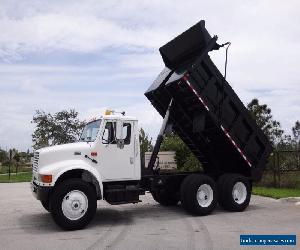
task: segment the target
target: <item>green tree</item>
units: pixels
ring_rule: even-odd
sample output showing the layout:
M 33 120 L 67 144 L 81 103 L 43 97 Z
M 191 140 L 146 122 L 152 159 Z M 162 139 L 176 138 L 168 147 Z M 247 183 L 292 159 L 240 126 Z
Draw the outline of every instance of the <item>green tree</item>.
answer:
M 189 171 L 199 170 L 201 166 L 201 165 L 198 160 L 186 145 L 179 137 L 179 136 L 173 133 L 170 135 L 165 137 L 161 146 L 160 150 L 163 151 L 175 151 L 176 155 L 175 158 L 177 165 L 178 170 Z
M 14 161 L 19 162 L 20 162 L 21 157 L 19 152 L 18 152 L 14 155 L 13 159 Z
M 1 149 L 0 150 L 0 161 L 1 163 L 7 161 L 8 159 L 7 152 Z
M 283 135 L 279 142 L 276 144 L 276 148 L 279 150 L 293 150 L 295 147 L 295 143 L 291 136 L 289 135 Z
M 36 149 L 47 146 L 68 143 L 76 141 L 82 130 L 85 124 L 85 122 L 78 120 L 78 113 L 74 109 L 68 110 L 70 111 L 65 110 L 58 112 L 54 114 L 46 113 L 41 110 L 37 110 L 33 118 L 32 123 L 37 124 L 34 133 L 32 134 L 33 148 Z
M 295 122 L 295 126 L 293 127 L 292 128 L 293 138 L 295 142 L 298 146 L 300 149 L 300 122 L 298 120 Z
M 153 150 L 152 139 L 149 135 L 145 133 L 145 132 L 142 127 L 139 132 L 140 149 L 141 161 L 141 165 L 144 169 L 145 165 L 145 152 L 148 152 Z
M 22 164 L 30 162 L 30 157 L 31 157 L 30 153 L 24 152 L 18 152 L 14 157 L 13 159 L 17 161 L 18 162 L 22 163 Z
M 273 119 L 273 117 L 271 113 L 271 109 L 265 104 L 260 104 L 258 100 L 259 99 L 254 98 L 247 106 L 248 110 L 249 110 L 256 121 L 257 124 L 263 131 L 268 137 L 274 146 L 275 145 L 282 140 L 282 137 L 284 132 L 281 128 L 280 122 L 277 121 Z

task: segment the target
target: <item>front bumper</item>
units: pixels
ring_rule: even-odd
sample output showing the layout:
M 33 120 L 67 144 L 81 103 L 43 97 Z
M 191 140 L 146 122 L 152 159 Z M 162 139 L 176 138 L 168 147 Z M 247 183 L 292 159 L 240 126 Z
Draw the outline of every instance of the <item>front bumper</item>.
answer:
M 33 196 L 37 199 L 42 201 L 44 200 L 48 200 L 53 188 L 54 187 L 41 186 L 37 185 L 33 180 L 31 183 L 31 190 L 33 194 Z

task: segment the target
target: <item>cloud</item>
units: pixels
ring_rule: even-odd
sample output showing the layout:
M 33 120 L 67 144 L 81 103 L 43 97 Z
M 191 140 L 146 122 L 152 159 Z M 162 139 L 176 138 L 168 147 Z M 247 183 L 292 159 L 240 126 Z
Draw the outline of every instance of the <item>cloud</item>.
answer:
M 32 16 L 27 16 L 20 19 L 14 19 L 7 17 L 3 17 L 0 22 L 0 29 L 6 32 L 0 34 L 0 57 L 5 61 L 10 61 L 21 60 L 24 55 L 35 52 L 40 53 L 50 53 L 54 50 L 58 50 L 85 53 L 89 53 L 102 50 L 107 47 L 114 48 L 122 47 L 134 50 L 139 50 L 139 47 L 147 48 L 151 49 L 156 48 L 161 44 L 165 34 L 160 28 L 131 27 L 133 26 L 125 27 L 114 21 L 105 19 L 100 17 L 91 16 L 87 14 L 79 15 L 60 13 L 45 13 Z
M 105 108 L 113 108 L 117 110 L 125 110 L 128 114 L 138 116 L 141 125 L 154 139 L 160 125 L 161 118 L 143 95 L 145 91 L 163 67 L 162 61 L 158 52 L 159 47 L 201 19 L 205 19 L 207 28 L 212 35 L 217 34 L 220 42 L 231 41 L 232 45 L 229 50 L 228 73 L 228 80 L 245 104 L 255 97 L 272 108 L 275 119 L 280 120 L 287 133 L 299 117 L 300 97 L 300 89 L 299 60 L 300 56 L 299 1 L 291 1 L 283 6 L 282 1 L 257 0 L 253 1 L 204 1 L 193 0 L 184 2 L 171 0 L 133 1 L 101 1 L 95 0 L 75 1 L 2 0 L 0 6 L 0 147 L 17 147 L 26 150 L 31 144 L 31 134 L 34 128 L 30 121 L 35 109 L 43 109 L 52 113 L 63 109 L 74 108 L 79 111 L 82 118 L 100 114 Z M 211 53 L 211 57 L 222 73 L 224 69 L 225 49 Z

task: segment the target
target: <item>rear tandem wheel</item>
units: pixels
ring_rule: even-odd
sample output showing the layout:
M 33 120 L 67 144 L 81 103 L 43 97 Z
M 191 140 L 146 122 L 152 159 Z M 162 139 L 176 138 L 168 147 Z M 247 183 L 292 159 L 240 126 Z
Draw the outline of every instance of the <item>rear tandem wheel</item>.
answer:
M 181 201 L 185 209 L 189 212 L 196 215 L 207 215 L 211 213 L 215 208 L 217 204 L 217 189 L 215 181 L 210 177 L 206 175 L 198 174 L 193 174 L 186 177 L 183 182 L 181 186 Z

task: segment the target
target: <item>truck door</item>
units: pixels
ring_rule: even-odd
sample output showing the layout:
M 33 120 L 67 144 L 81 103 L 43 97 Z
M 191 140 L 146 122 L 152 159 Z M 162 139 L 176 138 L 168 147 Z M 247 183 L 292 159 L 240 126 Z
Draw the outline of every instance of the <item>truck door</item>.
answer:
M 135 164 L 134 151 L 133 128 L 133 121 L 106 121 L 104 129 L 100 139 L 101 143 L 101 147 L 99 157 L 99 170 L 103 177 L 104 181 L 115 180 L 135 179 Z M 117 129 L 121 129 L 122 140 L 116 140 Z M 117 122 L 121 123 L 118 127 Z

